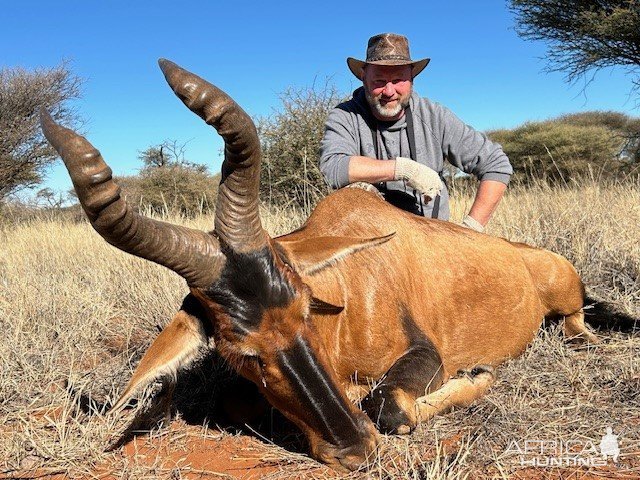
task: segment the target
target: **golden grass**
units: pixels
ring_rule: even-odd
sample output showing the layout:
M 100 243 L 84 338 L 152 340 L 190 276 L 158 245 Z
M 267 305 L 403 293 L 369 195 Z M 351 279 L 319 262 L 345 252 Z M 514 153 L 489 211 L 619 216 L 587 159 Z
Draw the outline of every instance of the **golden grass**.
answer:
M 153 465 L 103 450 L 123 428 L 122 423 L 97 412 L 104 402 L 115 398 L 144 350 L 177 309 L 187 290 L 181 278 L 157 265 L 128 256 L 106 244 L 86 223 L 36 219 L 24 223 L 0 227 L 0 456 L 0 476 L 55 472 L 79 479 L 96 475 L 96 465 L 111 464 L 113 478 L 181 478 L 195 472 L 162 469 L 158 461 Z M 556 331 L 543 331 L 525 354 L 501 368 L 497 385 L 476 406 L 441 417 L 406 437 L 387 437 L 384 454 L 370 467 L 369 478 L 475 478 L 479 476 L 507 478 L 519 470 L 513 458 L 503 456 L 510 441 L 530 438 L 599 440 L 608 425 L 620 436 L 624 462 L 618 469 L 633 476 L 640 445 L 640 340 L 636 334 L 607 333 L 604 345 L 592 350 L 576 350 L 564 345 Z M 580 272 L 592 293 L 640 317 L 640 186 L 636 183 L 585 183 L 554 188 L 542 184 L 531 187 L 512 186 L 489 227 L 488 233 L 548 248 L 569 258 Z M 308 458 L 265 442 L 260 453 L 264 463 L 278 468 L 268 478 L 335 478 Z M 274 236 L 294 229 L 305 219 L 300 213 L 265 208 L 262 215 L 267 230 Z M 459 220 L 470 206 L 473 197 L 460 191 L 452 207 L 453 220 Z M 212 218 L 169 220 L 209 230 Z M 195 377 L 202 383 L 212 382 L 205 365 Z M 344 478 L 366 478 L 362 472 Z

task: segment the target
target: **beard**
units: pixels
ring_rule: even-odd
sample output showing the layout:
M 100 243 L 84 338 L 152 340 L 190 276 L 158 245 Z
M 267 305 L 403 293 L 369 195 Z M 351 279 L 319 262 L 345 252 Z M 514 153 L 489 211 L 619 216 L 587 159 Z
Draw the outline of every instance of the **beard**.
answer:
M 365 94 L 367 101 L 371 107 L 377 112 L 379 116 L 387 118 L 393 118 L 400 114 L 400 112 L 409 106 L 409 101 L 412 93 L 412 89 L 405 95 L 400 97 L 398 102 L 393 106 L 389 106 L 381 102 L 382 94 L 375 96 L 371 95 L 365 88 Z

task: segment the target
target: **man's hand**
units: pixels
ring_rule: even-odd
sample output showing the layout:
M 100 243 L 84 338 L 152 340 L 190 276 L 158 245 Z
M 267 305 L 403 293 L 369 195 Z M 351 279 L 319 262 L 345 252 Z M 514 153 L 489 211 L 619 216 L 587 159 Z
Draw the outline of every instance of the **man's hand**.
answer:
M 402 157 L 397 157 L 395 161 L 395 171 L 394 180 L 405 180 L 408 186 L 420 192 L 422 195 L 431 199 L 438 195 L 442 189 L 442 182 L 437 172 L 430 168 L 411 159 Z

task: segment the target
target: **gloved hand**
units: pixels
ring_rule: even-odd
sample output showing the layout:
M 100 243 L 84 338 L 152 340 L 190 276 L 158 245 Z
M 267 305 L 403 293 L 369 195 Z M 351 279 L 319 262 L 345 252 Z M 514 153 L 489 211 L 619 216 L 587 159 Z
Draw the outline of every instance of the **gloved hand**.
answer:
M 396 157 L 395 173 L 394 180 L 405 180 L 408 186 L 416 190 L 431 199 L 438 195 L 442 189 L 442 182 L 437 172 L 432 169 L 409 158 L 401 157 Z
M 481 233 L 484 232 L 484 226 L 472 217 L 468 215 L 466 215 L 462 221 L 462 225 L 473 230 L 477 231 Z

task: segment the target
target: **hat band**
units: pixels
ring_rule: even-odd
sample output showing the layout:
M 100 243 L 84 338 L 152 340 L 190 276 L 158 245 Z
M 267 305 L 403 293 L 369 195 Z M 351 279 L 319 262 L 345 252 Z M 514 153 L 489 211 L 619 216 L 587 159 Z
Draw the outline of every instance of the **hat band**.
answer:
M 403 60 L 411 62 L 412 60 L 409 58 L 405 56 L 401 55 L 386 55 L 384 56 L 377 57 L 371 58 L 367 58 L 366 62 L 371 62 L 383 60 Z

